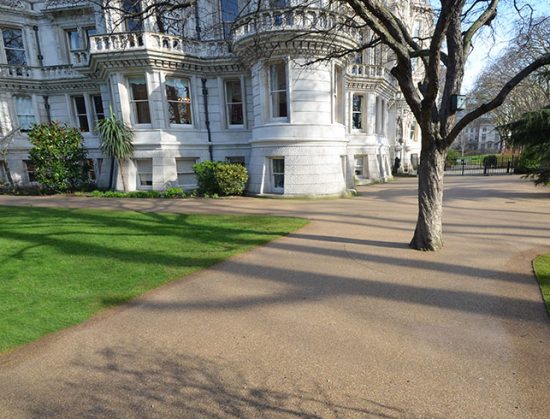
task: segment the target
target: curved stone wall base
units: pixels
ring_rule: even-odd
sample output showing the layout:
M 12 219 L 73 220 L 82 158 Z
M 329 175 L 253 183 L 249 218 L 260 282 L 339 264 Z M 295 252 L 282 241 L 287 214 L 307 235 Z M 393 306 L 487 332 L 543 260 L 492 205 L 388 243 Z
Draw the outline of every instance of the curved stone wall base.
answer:
M 316 144 L 309 143 L 275 144 L 252 144 L 249 167 L 249 178 L 248 193 L 253 194 L 278 194 L 284 196 L 319 196 L 342 195 L 346 194 L 349 172 L 349 164 L 346 150 L 346 146 L 344 142 Z M 279 189 L 275 183 L 273 159 L 284 159 L 284 187 Z

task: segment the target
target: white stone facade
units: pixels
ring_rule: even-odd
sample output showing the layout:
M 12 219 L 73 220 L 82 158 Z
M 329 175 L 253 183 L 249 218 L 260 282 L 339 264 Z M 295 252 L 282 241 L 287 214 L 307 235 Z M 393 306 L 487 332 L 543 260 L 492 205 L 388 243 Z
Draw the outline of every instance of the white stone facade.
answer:
M 388 55 L 381 46 L 365 50 L 359 56 L 318 61 L 336 48 L 351 48 L 357 45 L 358 31 L 338 25 L 345 13 L 317 7 L 299 8 L 292 2 L 276 2 L 277 7 L 260 7 L 261 12 L 247 15 L 243 9 L 238 13 L 237 0 L 199 0 L 197 5 L 177 12 L 148 13 L 144 20 L 123 19 L 114 10 L 102 10 L 85 0 L 0 1 L 0 139 L 19 128 L 5 157 L 14 182 L 23 185 L 33 181 L 32 166 L 28 161 L 29 144 L 26 132 L 32 123 L 58 121 L 81 129 L 93 171 L 91 175 L 100 187 L 122 186 L 121 171 L 111 167 L 111 159 L 102 155 L 94 129 L 97 120 L 112 111 L 135 130 L 135 155 L 123 170 L 130 189 L 162 189 L 173 186 L 194 188 L 193 163 L 210 159 L 243 162 L 251 174 L 247 189 L 250 194 L 281 194 L 285 196 L 342 195 L 360 183 L 390 179 L 395 156 L 401 159 L 400 171 L 413 172 L 420 148 L 419 133 L 388 69 Z M 421 1 L 396 3 L 413 28 L 422 15 Z M 117 8 L 128 7 L 129 2 L 121 1 Z M 315 30 L 330 30 L 330 36 Z M 257 8 L 248 1 L 246 7 Z

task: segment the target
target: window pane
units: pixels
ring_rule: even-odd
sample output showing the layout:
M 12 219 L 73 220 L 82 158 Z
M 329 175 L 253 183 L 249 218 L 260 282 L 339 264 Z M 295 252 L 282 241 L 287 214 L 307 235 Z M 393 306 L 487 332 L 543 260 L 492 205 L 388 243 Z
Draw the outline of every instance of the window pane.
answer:
M 242 99 L 241 84 L 239 80 L 229 80 L 231 81 L 226 81 L 226 91 L 227 103 L 243 102 L 242 101 Z
M 143 159 L 136 161 L 137 174 L 138 186 L 152 186 L 152 159 Z
M 273 166 L 273 172 L 276 173 L 284 173 L 284 159 L 274 159 L 272 160 Z
M 81 45 L 79 32 L 75 29 L 76 30 L 71 30 L 67 31 L 67 34 L 69 45 L 70 50 L 77 50 L 81 49 Z
M 6 55 L 7 63 L 13 65 L 26 65 L 25 51 L 21 50 L 10 50 L 6 49 L 5 51 Z
M 142 12 L 141 5 L 141 0 L 123 0 L 122 8 L 126 15 L 126 29 L 131 32 L 136 31 L 143 31 L 143 22 L 140 15 L 138 15 Z
M 286 90 L 286 67 L 284 62 L 278 62 L 280 63 L 275 63 L 271 65 L 271 91 L 278 90 Z
M 102 97 L 99 95 L 94 95 L 93 97 L 92 95 L 93 106 L 94 104 L 95 115 L 97 120 L 101 120 L 105 118 Z
M 2 31 L 4 46 L 5 48 L 16 49 L 24 49 L 24 45 L 23 41 L 22 30 L 18 29 L 11 29 L 3 28 Z
M 33 109 L 32 100 L 30 96 L 14 96 L 17 117 L 18 123 L 19 121 L 19 126 L 22 131 L 28 131 L 35 122 L 35 118 Z
M 135 102 L 136 122 L 139 123 L 147 123 L 145 124 L 151 123 L 149 105 L 147 101 L 143 102 Z
M 287 102 L 286 91 L 281 92 L 276 92 L 272 93 L 272 105 L 273 117 L 277 118 L 278 117 L 287 117 Z
M 229 124 L 232 125 L 242 125 L 243 123 L 243 111 L 242 104 L 228 104 L 228 111 Z
M 147 86 L 145 78 L 130 78 L 129 81 L 130 87 L 132 92 L 132 96 L 133 100 L 148 100 L 147 91 Z
M 188 80 L 182 79 L 175 79 L 167 78 L 165 83 L 169 112 L 169 120 L 171 124 L 192 124 L 191 104 L 190 89 Z
M 86 114 L 86 108 L 85 101 L 83 96 L 76 96 L 78 97 L 74 97 L 75 106 L 76 108 L 77 114 Z

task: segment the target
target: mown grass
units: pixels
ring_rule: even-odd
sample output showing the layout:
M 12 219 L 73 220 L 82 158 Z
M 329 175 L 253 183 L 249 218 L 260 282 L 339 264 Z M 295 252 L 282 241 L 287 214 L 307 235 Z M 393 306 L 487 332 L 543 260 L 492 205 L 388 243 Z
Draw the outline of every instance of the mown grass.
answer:
M 537 257 L 533 263 L 534 271 L 539 283 L 548 314 L 550 315 L 550 254 L 546 254 Z
M 308 222 L 304 219 L 266 216 L 229 216 L 193 215 L 18 207 L 0 207 L 0 353 L 34 340 L 44 335 L 81 322 L 102 309 L 128 300 L 158 286 L 212 265 L 231 256 L 272 240 L 304 226 Z

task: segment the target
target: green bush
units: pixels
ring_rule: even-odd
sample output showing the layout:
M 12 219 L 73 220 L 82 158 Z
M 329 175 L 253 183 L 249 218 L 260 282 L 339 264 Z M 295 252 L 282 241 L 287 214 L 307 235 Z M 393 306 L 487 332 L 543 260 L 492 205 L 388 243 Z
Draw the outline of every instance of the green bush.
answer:
M 82 143 L 82 134 L 76 129 L 55 122 L 50 124 L 35 124 L 29 133 L 29 139 L 33 147 L 29 153 L 30 159 L 34 163 L 36 180 L 47 190 L 57 192 L 63 192 L 72 191 L 81 187 L 88 181 L 87 168 L 85 163 L 86 153 Z
M 226 163 L 218 163 L 215 170 L 215 177 L 219 190 L 219 195 L 225 196 L 234 195 L 243 195 L 248 179 L 248 173 L 246 168 L 242 164 Z
M 163 191 L 134 191 L 130 192 L 112 191 L 104 191 L 96 190 L 86 195 L 88 196 L 102 198 L 159 198 L 166 199 L 185 198 L 192 195 L 186 193 L 180 188 L 170 188 Z
M 461 154 L 458 150 L 452 149 L 451 148 L 448 152 L 446 159 L 446 164 L 447 166 L 451 166 L 455 165 L 458 159 L 461 158 Z
M 204 196 L 210 196 L 212 197 L 234 195 L 243 195 L 248 177 L 248 173 L 245 167 L 239 164 L 220 162 L 204 161 L 193 166 L 196 176 L 198 187 L 198 193 Z
M 497 156 L 495 155 L 488 155 L 483 158 L 483 165 L 486 167 L 496 167 L 498 162 L 497 160 Z

